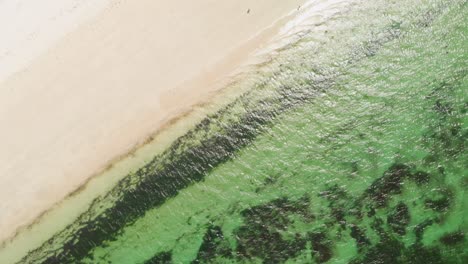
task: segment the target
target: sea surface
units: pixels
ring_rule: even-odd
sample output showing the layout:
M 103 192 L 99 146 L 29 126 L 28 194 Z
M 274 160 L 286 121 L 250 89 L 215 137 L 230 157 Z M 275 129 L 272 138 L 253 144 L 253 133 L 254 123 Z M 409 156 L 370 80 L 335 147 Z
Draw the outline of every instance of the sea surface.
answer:
M 305 24 L 292 43 L 276 52 L 275 58 L 258 66 L 230 88 L 242 87 L 245 92 L 205 119 L 144 166 L 136 169 L 122 180 L 107 194 L 97 198 L 88 210 L 71 225 L 25 256 L 20 263 L 289 263 L 468 263 L 468 194 L 468 158 L 466 147 L 468 132 L 468 4 L 466 0 L 376 0 L 372 1 L 355 1 L 343 9 L 338 9 L 320 23 Z

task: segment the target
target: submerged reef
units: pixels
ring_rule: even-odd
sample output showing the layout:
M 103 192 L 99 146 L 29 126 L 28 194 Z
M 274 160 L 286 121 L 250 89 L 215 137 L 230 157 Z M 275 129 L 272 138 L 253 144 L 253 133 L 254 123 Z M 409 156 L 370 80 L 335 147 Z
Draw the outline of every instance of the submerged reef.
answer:
M 435 208 L 430 217 L 410 224 L 413 217 L 411 212 L 426 206 L 426 200 L 420 200 L 407 204 L 401 195 L 404 192 L 414 190 L 405 190 L 405 181 L 415 181 L 414 175 L 422 172 L 396 162 L 366 189 L 362 195 L 352 196 L 348 195 L 345 190 L 335 185 L 328 188 L 312 199 L 326 200 L 321 202 L 328 204 L 328 211 L 314 214 L 314 208 L 307 195 L 297 200 L 285 198 L 276 199 L 264 204 L 258 205 L 242 211 L 243 224 L 231 234 L 236 241 L 237 246 L 229 248 L 221 228 L 217 225 L 215 238 L 213 238 L 213 229 L 209 227 L 195 263 L 223 263 L 230 259 L 242 262 L 246 260 L 260 260 L 264 263 L 284 263 L 288 260 L 299 262 L 299 259 L 313 259 L 317 263 L 326 263 L 334 256 L 336 244 L 349 239 L 354 240 L 359 255 L 349 261 L 352 263 L 464 263 L 467 259 L 465 232 L 459 231 L 450 232 L 439 237 L 434 244 L 426 245 L 421 242 L 427 226 L 439 225 L 450 208 Z M 427 180 L 427 185 L 420 187 L 417 192 L 426 193 L 437 184 L 435 176 Z M 372 196 L 377 185 L 384 194 L 386 203 L 382 203 L 382 195 Z M 443 254 L 447 247 L 453 247 L 450 255 Z M 390 203 L 397 205 L 390 207 Z M 298 231 L 297 226 L 302 226 Z

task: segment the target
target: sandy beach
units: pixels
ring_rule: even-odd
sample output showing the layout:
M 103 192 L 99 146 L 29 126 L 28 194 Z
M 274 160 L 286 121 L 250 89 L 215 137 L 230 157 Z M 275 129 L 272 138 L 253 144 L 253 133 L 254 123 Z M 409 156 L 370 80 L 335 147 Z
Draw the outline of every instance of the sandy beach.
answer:
M 277 34 L 284 17 L 298 13 L 305 0 L 274 1 L 270 0 L 231 0 L 221 1 L 199 0 L 159 1 L 141 0 L 137 1 L 112 1 L 107 5 L 97 5 L 76 11 L 93 15 L 70 20 L 67 26 L 48 37 L 38 34 L 45 39 L 41 42 L 30 42 L 33 46 L 43 45 L 33 53 L 18 52 L 1 60 L 0 93 L 0 169 L 0 242 L 13 236 L 18 229 L 32 223 L 39 215 L 77 189 L 113 162 L 139 146 L 171 120 L 209 97 L 229 75 L 246 62 L 250 56 Z M 22 42 L 21 49 L 28 50 L 28 42 Z M 8 38 L 8 34 L 0 32 L 2 38 Z

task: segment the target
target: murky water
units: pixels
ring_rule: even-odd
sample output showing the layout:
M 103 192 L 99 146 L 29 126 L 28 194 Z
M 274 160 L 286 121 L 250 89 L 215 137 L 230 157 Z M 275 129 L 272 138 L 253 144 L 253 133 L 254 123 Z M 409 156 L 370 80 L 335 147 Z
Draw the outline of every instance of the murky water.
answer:
M 468 77 L 468 4 L 462 0 L 426 0 L 388 1 L 358 2 L 329 18 L 326 23 L 306 27 L 297 42 L 282 50 L 279 56 L 236 85 L 250 85 L 249 90 L 217 113 L 208 117 L 146 166 L 125 178 L 107 195 L 96 200 L 90 209 L 73 224 L 23 259 L 25 263 L 468 263 L 467 218 L 468 157 L 465 148 L 467 135 Z

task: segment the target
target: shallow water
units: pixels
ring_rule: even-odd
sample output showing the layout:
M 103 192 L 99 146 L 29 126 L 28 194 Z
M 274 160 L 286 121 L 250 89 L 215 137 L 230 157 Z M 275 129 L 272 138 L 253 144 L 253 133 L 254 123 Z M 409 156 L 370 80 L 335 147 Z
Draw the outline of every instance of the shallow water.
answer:
M 466 189 L 468 185 L 466 141 L 467 136 L 468 78 L 467 26 L 468 6 L 466 1 L 411 0 L 390 2 L 383 1 L 360 2 L 336 13 L 323 24 L 311 24 L 304 28 L 297 41 L 281 51 L 276 59 L 264 65 L 236 85 L 251 85 L 247 92 L 218 112 L 208 117 L 144 167 L 126 177 L 108 194 L 95 200 L 91 208 L 73 224 L 23 259 L 23 263 L 353 263 L 468 263 Z

